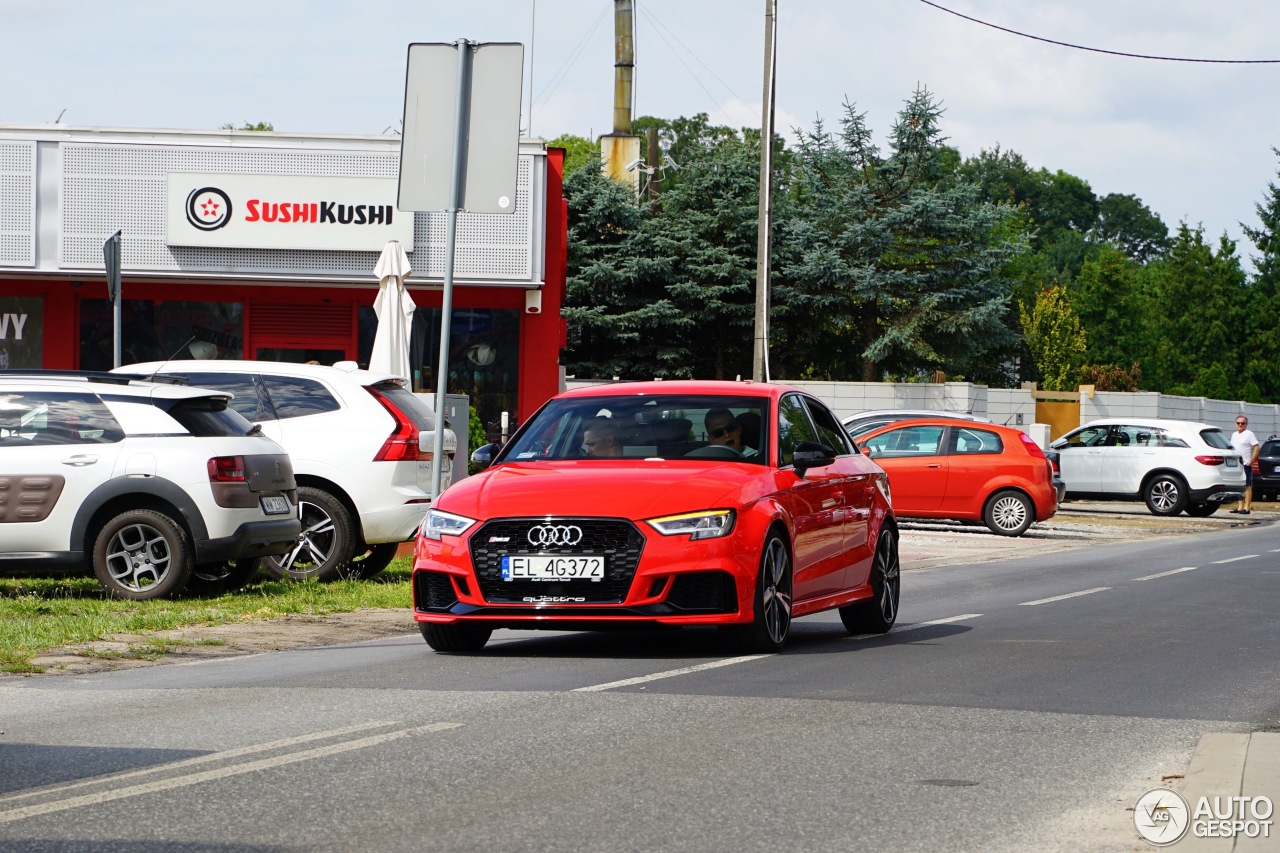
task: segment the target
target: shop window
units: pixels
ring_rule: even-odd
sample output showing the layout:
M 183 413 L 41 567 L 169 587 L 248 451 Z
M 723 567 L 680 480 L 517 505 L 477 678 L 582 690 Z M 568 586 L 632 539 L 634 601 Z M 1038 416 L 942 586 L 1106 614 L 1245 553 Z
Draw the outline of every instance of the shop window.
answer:
M 203 359 L 243 359 L 243 305 L 239 303 L 124 299 L 122 306 L 122 364 L 156 361 Z M 110 370 L 114 365 L 114 325 L 111 301 L 86 299 L 80 301 L 80 368 L 88 370 Z
M 40 297 L 0 297 L 0 369 L 30 369 L 43 367 L 43 315 L 44 299 Z
M 490 433 L 498 434 L 501 412 L 515 413 L 518 400 L 520 311 L 513 309 L 455 308 L 452 313 L 450 332 L 448 393 L 466 395 Z M 434 393 L 437 389 L 435 368 L 439 358 L 440 309 L 420 307 L 415 310 L 411 335 L 411 360 L 415 390 Z M 359 330 L 359 364 L 366 366 L 371 355 L 378 320 L 371 306 L 360 306 L 358 318 Z

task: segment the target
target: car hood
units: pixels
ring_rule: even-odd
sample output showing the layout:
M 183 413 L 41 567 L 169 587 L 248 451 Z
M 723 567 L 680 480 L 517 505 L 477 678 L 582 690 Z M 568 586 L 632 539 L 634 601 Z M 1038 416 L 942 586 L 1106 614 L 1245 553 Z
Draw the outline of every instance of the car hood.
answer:
M 441 510 L 481 520 L 498 517 L 561 516 L 623 517 L 635 520 L 709 508 L 732 508 L 751 501 L 767 491 L 775 472 L 764 466 L 718 462 L 710 464 L 670 461 L 643 463 L 631 460 L 617 462 L 593 460 L 589 462 L 574 461 L 503 464 L 459 481 L 443 493 L 436 505 Z

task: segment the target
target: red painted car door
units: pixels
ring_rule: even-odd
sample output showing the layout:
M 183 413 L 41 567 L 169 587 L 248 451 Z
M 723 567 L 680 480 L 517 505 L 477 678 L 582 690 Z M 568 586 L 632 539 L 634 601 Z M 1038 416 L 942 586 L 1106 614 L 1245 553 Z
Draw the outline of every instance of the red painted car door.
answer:
M 863 439 L 862 445 L 869 450 L 869 457 L 881 466 L 889 476 L 893 507 L 896 513 L 907 515 L 916 512 L 937 510 L 941 507 L 947 484 L 949 469 L 942 442 L 945 427 L 939 425 L 917 424 L 898 427 Z

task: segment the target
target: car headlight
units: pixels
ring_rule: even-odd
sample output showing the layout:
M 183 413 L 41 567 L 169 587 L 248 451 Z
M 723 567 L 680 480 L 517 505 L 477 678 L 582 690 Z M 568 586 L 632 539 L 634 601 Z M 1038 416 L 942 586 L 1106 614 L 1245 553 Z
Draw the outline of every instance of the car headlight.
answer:
M 689 535 L 691 540 L 709 539 L 726 536 L 732 531 L 735 515 L 732 510 L 713 510 L 687 513 L 650 519 L 646 522 L 662 535 Z
M 474 519 L 433 509 L 427 512 L 420 531 L 424 537 L 439 541 L 444 535 L 459 536 L 476 523 Z

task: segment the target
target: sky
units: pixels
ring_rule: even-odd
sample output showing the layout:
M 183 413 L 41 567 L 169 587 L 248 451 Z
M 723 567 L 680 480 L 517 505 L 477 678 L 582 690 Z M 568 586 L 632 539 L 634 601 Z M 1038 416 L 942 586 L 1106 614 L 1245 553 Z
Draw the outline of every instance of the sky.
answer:
M 865 116 L 877 140 L 883 144 L 898 112 L 918 86 L 929 90 L 943 105 L 942 132 L 965 157 L 997 146 L 1019 154 L 1034 168 L 1065 171 L 1087 181 L 1096 194 L 1135 194 L 1174 230 L 1180 222 L 1203 227 L 1210 243 L 1224 233 L 1238 242 L 1245 263 L 1253 252 L 1240 225 L 1258 226 L 1256 210 L 1280 170 L 1280 63 L 1235 64 L 1137 59 L 1097 51 L 1209 60 L 1280 60 L 1280 2 L 1268 0 L 935 0 L 938 6 L 1011 30 L 1097 50 L 1085 51 L 1025 38 L 963 19 L 920 0 L 777 0 L 776 129 L 785 136 L 820 119 L 835 129 L 848 101 Z M 216 129 L 225 124 L 271 122 L 278 132 L 380 134 L 396 132 L 402 118 L 407 47 L 414 42 L 515 41 L 525 44 L 524 128 L 548 140 L 564 133 L 593 137 L 613 130 L 614 0 L 346 0 L 222 0 L 206 3 L 147 0 L 0 0 L 0 125 L 61 124 L 78 127 Z M 636 0 L 635 114 L 671 118 L 706 112 L 713 124 L 760 127 L 766 0 Z

